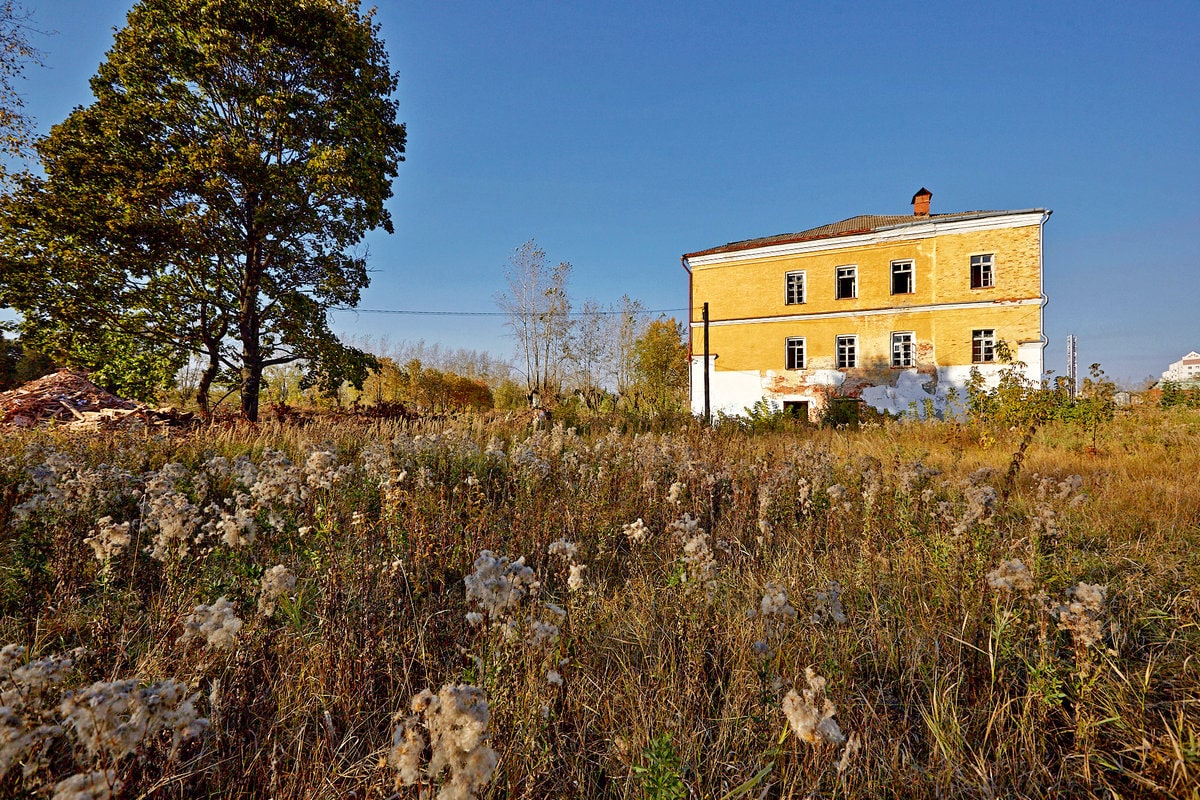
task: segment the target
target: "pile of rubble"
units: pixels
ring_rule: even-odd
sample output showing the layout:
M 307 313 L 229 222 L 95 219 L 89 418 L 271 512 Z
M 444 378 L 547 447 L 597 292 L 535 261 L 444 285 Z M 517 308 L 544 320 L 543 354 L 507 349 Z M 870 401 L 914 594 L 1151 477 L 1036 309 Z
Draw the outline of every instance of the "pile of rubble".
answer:
M 100 430 L 141 424 L 152 427 L 182 426 L 194 422 L 194 415 L 171 408 L 153 408 L 117 396 L 95 385 L 82 374 L 68 370 L 62 370 L 0 394 L 0 424 L 18 427 L 53 425 L 74 430 Z

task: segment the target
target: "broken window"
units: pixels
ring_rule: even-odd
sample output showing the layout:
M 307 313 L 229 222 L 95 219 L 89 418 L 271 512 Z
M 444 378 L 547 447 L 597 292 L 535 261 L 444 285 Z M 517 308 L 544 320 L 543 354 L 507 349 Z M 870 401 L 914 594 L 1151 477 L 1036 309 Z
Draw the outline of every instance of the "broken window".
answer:
M 971 284 L 971 289 L 989 288 L 994 286 L 993 254 L 979 254 L 970 256 Z
M 805 339 L 802 337 L 790 337 L 786 339 L 785 358 L 786 369 L 793 370 L 805 369 Z
M 785 278 L 785 304 L 801 304 L 805 303 L 805 272 L 800 271 L 796 272 L 787 272 Z
M 784 413 L 801 421 L 805 422 L 809 421 L 809 401 L 783 401 L 783 408 Z
M 891 262 L 892 279 L 891 284 L 891 291 L 892 295 L 914 293 L 914 262 L 910 260 L 896 261 Z
M 996 361 L 996 342 L 994 329 L 975 329 L 972 336 L 972 363 L 990 363 Z
M 891 366 L 896 367 L 915 367 L 915 338 L 913 332 L 898 332 L 892 334 L 892 357 Z
M 836 365 L 838 369 L 849 368 L 855 368 L 857 365 L 857 335 L 842 335 L 837 337 L 836 344 Z
M 843 266 L 836 269 L 836 299 L 856 298 L 857 294 L 856 271 L 856 266 Z

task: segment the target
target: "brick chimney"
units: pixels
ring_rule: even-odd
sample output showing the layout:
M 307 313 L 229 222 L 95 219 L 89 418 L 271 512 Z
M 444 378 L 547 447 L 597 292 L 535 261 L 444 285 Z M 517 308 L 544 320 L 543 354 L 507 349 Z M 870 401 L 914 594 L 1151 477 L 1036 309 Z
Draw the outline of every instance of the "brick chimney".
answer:
M 928 217 L 930 214 L 930 204 L 932 193 L 927 189 L 923 187 L 912 197 L 913 212 L 914 216 L 923 217 Z

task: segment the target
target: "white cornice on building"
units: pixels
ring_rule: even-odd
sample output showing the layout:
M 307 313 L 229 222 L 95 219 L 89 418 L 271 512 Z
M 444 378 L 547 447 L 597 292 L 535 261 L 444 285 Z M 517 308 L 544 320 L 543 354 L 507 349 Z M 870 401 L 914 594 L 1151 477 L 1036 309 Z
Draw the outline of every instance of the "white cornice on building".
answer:
M 709 326 L 717 326 L 767 323 L 774 322 L 798 322 L 842 318 L 853 318 L 882 315 L 896 315 L 935 311 L 1045 305 L 1045 298 L 1026 298 L 1013 300 L 962 302 L 891 307 L 833 312 L 821 312 L 806 314 L 793 314 L 722 320 L 710 320 Z M 701 320 L 691 322 L 692 328 L 702 328 L 704 324 Z

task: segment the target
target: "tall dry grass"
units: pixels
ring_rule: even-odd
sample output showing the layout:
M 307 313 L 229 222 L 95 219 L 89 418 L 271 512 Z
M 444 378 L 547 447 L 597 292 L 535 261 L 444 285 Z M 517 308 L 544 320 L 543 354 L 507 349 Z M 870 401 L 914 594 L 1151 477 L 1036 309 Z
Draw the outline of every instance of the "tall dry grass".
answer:
M 84 647 L 55 693 L 120 678 L 186 681 L 210 726 L 171 754 L 169 735 L 146 738 L 132 756 L 101 764 L 66 731 L 46 738 L 0 780 L 0 794 L 43 795 L 67 776 L 111 767 L 123 797 L 417 797 L 418 787 L 397 786 L 387 760 L 397 716 L 422 689 L 471 683 L 486 693 L 497 766 L 483 797 L 1036 797 L 1200 797 L 1200 555 L 1200 415 L 1139 409 L 1108 426 L 1097 454 L 1074 429 L 1046 427 L 1030 446 L 1013 487 L 1004 485 L 1016 439 L 948 424 L 892 424 L 855 431 L 808 430 L 762 435 L 692 425 L 662 433 L 623 434 L 598 422 L 574 435 L 466 418 L 426 429 L 385 424 L 226 429 L 165 438 L 127 434 L 77 438 L 51 432 L 8 434 L 0 443 L 0 643 L 26 646 L 25 660 Z M 262 464 L 267 450 L 282 450 L 297 467 L 292 481 L 316 481 L 300 470 L 313 450 L 333 451 L 344 470 L 330 489 L 315 486 L 293 504 L 259 503 L 255 543 L 230 546 L 211 536 L 165 562 L 151 558 L 146 477 L 173 461 L 188 471 L 176 487 L 205 521 L 247 488 L 230 477 L 197 478 L 216 454 Z M 542 584 L 512 615 L 514 631 L 469 623 L 464 580 L 482 550 L 528 561 Z M 853 744 L 811 744 L 789 734 L 781 703 L 788 689 L 803 690 L 807 667 L 824 677 L 837 723 Z M 245 623 L 228 650 L 180 639 L 190 613 L 227 596 Z M 688 514 L 704 529 L 715 566 L 709 588 L 690 579 L 681 537 L 669 527 Z M 1071 623 L 1069 591 L 1080 583 L 1105 587 L 1098 639 L 1086 644 Z M 131 522 L 131 544 L 103 570 L 86 541 L 102 516 Z M 282 564 L 297 580 L 270 618 L 257 612 L 261 575 Z M 785 589 L 796 617 L 751 616 L 769 582 Z M 1013 558 L 1029 569 L 1032 589 L 991 586 L 988 574 Z M 547 551 L 560 538 L 576 543 L 584 586 L 571 591 L 567 561 Z M 531 643 L 530 616 L 558 622 L 558 641 Z M 842 588 L 843 624 L 819 600 L 835 580 Z M 651 535 L 632 542 L 622 527 L 641 517 Z M 561 621 L 544 609 L 548 601 L 567 612 Z

